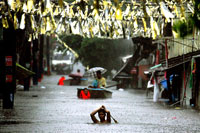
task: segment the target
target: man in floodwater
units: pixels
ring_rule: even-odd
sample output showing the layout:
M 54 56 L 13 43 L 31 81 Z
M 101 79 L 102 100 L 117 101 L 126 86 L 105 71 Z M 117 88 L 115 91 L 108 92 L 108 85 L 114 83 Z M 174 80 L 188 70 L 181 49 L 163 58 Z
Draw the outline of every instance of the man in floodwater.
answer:
M 92 119 L 94 123 L 100 123 L 98 124 L 102 123 L 106 123 L 104 124 L 109 123 L 111 123 L 111 118 L 110 111 L 107 110 L 103 104 L 101 107 L 95 110 L 90 114 L 91 118 Z M 100 120 L 100 121 L 96 119 L 95 115 L 98 111 L 98 116 Z M 107 115 L 107 119 L 105 119 L 106 117 Z

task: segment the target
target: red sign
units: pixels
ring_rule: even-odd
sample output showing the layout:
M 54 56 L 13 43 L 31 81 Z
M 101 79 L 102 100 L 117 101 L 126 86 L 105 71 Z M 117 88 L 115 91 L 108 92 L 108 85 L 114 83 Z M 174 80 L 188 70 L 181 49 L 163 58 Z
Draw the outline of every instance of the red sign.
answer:
M 5 59 L 6 60 L 5 65 L 8 66 L 12 66 L 13 64 L 12 65 L 13 59 L 12 61 L 12 56 L 6 56 Z
M 131 68 L 133 69 L 129 72 L 132 74 L 137 74 L 137 68 L 133 67 L 135 68 Z
M 13 78 L 13 76 L 11 75 L 6 75 L 6 82 L 8 83 L 12 82 Z

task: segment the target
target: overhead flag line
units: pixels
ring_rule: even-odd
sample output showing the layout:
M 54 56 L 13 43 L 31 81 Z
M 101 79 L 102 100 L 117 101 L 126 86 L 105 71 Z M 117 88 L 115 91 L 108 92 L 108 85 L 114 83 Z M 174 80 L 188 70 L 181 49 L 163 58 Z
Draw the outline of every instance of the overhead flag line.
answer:
M 194 12 L 192 0 L 188 1 L 182 1 L 178 2 L 171 0 L 165 0 L 165 2 L 161 2 L 157 3 L 150 0 L 146 0 L 146 3 L 137 2 L 134 0 L 128 2 L 124 0 L 122 1 L 115 0 L 114 3 L 107 0 L 95 0 L 93 4 L 89 6 L 88 0 L 77 0 L 71 3 L 68 3 L 62 0 L 59 0 L 57 4 L 52 2 L 51 0 L 42 0 L 38 3 L 34 0 L 28 0 L 25 2 L 18 0 L 9 0 L 9 3 L 0 2 L 0 13 L 2 24 L 4 28 L 9 28 L 8 19 L 12 21 L 15 29 L 26 29 L 27 24 L 26 22 L 28 19 L 31 23 L 31 31 L 28 31 L 31 37 L 33 35 L 33 39 L 37 38 L 39 34 L 63 34 L 61 33 L 70 34 L 78 34 L 84 37 L 88 37 L 111 38 L 111 39 L 118 38 L 129 38 L 138 36 L 151 37 L 154 39 L 162 37 L 163 23 L 167 23 L 174 19 L 178 19 L 185 20 L 185 11 L 191 11 L 191 15 Z M 5 8 L 7 4 L 9 7 Z

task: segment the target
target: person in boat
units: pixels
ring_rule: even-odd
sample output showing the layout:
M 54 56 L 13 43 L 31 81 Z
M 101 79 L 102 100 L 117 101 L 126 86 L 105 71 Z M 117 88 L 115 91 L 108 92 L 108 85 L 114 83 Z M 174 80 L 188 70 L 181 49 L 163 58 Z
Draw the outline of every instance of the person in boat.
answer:
M 83 75 L 81 74 L 80 69 L 79 70 L 78 68 L 76 73 L 69 74 L 69 77 L 73 78 L 70 80 L 70 85 L 79 85 L 81 83 L 81 79 Z
M 77 69 L 77 73 L 75 73 L 81 77 L 83 76 L 80 71 L 80 69 Z
M 77 69 L 77 71 L 76 75 L 77 75 L 76 79 L 79 85 L 81 83 L 81 79 L 83 75 L 80 73 L 80 69 Z
M 59 85 L 64 85 L 64 82 L 63 82 L 65 79 L 65 77 L 63 76 L 59 79 L 58 84 Z
M 90 95 L 91 97 L 89 90 L 86 88 L 83 89 L 85 90 L 81 90 L 80 94 L 80 98 L 85 99 L 90 99 Z
M 96 73 L 97 77 L 92 83 L 92 86 L 89 86 L 89 88 L 99 88 L 106 87 L 106 79 L 102 76 L 101 71 L 97 71 Z
M 110 111 L 107 110 L 103 104 L 101 107 L 95 110 L 90 114 L 91 118 L 94 123 L 100 123 L 98 124 L 102 123 L 106 123 L 104 124 L 109 123 L 111 123 L 111 118 Z M 96 119 L 95 114 L 97 114 L 98 112 L 98 116 L 100 120 L 97 120 L 97 117 Z

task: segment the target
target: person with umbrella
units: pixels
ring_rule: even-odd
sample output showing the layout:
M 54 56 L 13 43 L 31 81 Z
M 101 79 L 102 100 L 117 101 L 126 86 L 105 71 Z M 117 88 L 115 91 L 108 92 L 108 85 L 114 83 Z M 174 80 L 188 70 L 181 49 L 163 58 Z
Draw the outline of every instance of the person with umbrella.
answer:
M 96 78 L 93 82 L 91 87 L 90 85 L 89 88 L 99 88 L 106 87 L 106 80 L 102 75 L 100 70 L 96 71 Z

